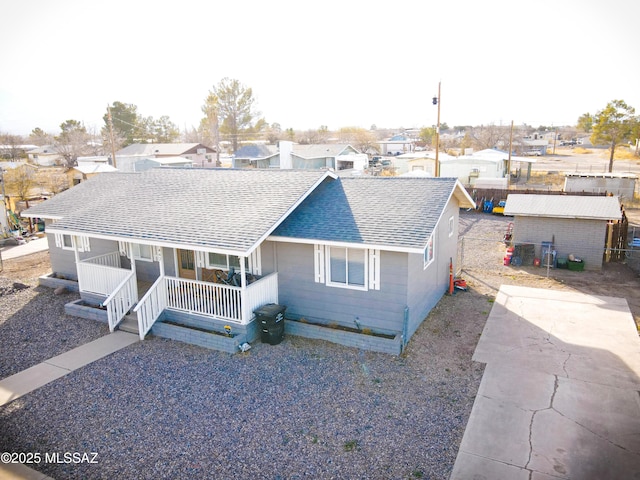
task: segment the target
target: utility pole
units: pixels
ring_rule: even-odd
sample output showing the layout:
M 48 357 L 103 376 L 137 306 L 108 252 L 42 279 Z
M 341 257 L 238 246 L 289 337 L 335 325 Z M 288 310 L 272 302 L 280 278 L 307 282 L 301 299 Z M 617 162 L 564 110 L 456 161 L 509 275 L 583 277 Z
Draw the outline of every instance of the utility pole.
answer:
M 512 119 L 511 124 L 509 142 L 509 148 L 507 166 L 507 186 L 509 186 L 510 182 L 510 177 L 511 159 L 512 151 L 513 129 L 513 125 L 514 123 Z
M 440 177 L 439 152 L 439 146 L 440 126 L 440 122 L 441 88 L 441 80 L 438 86 L 438 92 L 437 97 L 433 97 L 433 104 L 437 106 L 437 123 L 435 137 L 436 135 L 436 141 L 435 164 L 435 177 Z
M 117 168 L 116 161 L 115 145 L 113 129 L 113 125 L 110 107 L 108 104 L 107 108 L 108 112 L 108 122 L 110 138 L 111 147 L 112 155 L 112 163 L 114 168 Z

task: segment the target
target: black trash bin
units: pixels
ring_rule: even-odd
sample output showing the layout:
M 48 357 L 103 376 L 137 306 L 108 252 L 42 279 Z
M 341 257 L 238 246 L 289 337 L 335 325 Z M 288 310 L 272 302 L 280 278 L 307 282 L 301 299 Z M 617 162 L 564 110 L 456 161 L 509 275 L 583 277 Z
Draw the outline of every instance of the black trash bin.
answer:
M 286 306 L 271 303 L 263 306 L 254 311 L 261 330 L 261 339 L 262 343 L 268 343 L 272 345 L 280 344 L 284 336 L 284 317 Z

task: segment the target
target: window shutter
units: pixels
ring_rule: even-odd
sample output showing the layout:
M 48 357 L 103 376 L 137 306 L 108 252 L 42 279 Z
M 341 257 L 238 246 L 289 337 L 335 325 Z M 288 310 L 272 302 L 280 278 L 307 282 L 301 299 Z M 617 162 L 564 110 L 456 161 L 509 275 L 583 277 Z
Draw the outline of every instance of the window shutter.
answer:
M 255 275 L 262 275 L 261 264 L 261 246 L 258 246 L 251 254 L 249 260 L 249 265 L 251 272 Z
M 73 241 L 79 253 L 80 252 L 90 252 L 90 242 L 88 237 L 84 236 L 73 236 Z
M 206 268 L 206 253 L 201 251 L 195 251 L 195 258 L 196 266 L 202 268 Z
M 379 248 L 374 250 L 369 250 L 369 289 L 380 290 L 380 252 Z
M 314 247 L 314 263 L 315 283 L 325 283 L 325 259 L 324 254 L 325 250 L 323 245 L 315 244 Z
M 121 256 L 126 256 L 127 258 L 131 258 L 129 244 L 128 242 L 120 241 L 118 243 L 119 248 L 119 252 Z
M 54 234 L 55 239 L 55 243 L 56 247 L 61 248 L 64 246 L 63 234 L 57 233 Z

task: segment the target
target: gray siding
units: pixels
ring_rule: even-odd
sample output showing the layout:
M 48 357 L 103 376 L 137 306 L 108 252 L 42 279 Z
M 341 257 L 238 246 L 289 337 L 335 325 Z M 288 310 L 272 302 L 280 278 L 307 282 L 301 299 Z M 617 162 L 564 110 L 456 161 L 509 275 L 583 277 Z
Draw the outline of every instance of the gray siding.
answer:
M 51 268 L 53 273 L 64 276 L 69 279 L 77 280 L 77 271 L 75 263 L 75 255 L 73 250 L 66 250 L 55 246 L 55 239 L 53 234 L 47 234 L 47 238 L 49 247 Z M 117 242 L 113 241 L 91 238 L 90 243 L 91 252 L 79 253 L 80 260 L 98 256 L 119 250 Z
M 450 260 L 453 260 L 454 272 L 456 267 L 459 210 L 456 201 L 452 201 L 445 210 L 436 228 L 435 235 L 434 261 L 424 270 L 424 255 L 412 254 L 408 255 L 408 284 L 407 303 L 409 311 L 408 339 L 412 336 L 430 311 L 438 302 L 448 289 L 449 281 L 449 270 Z M 452 235 L 450 235 L 449 220 L 452 216 L 454 226 Z
M 362 328 L 381 329 L 399 332 L 403 330 L 404 313 L 406 302 L 407 278 L 407 255 L 399 253 L 381 252 L 380 266 L 381 270 L 381 290 L 362 291 L 332 287 L 314 281 L 314 250 L 313 245 L 286 243 L 277 243 L 276 248 L 279 285 L 279 303 L 287 306 L 287 316 L 293 318 L 303 317 L 312 320 L 320 320 L 326 323 L 334 322 L 340 324 L 355 327 L 357 321 Z
M 554 245 L 558 258 L 566 258 L 571 253 L 585 261 L 585 269 L 592 270 L 599 270 L 602 266 L 602 259 L 606 238 L 606 221 L 597 220 L 567 219 L 517 216 L 514 223 L 513 243 L 536 243 L 536 256 L 541 259 L 541 243 L 554 240 Z

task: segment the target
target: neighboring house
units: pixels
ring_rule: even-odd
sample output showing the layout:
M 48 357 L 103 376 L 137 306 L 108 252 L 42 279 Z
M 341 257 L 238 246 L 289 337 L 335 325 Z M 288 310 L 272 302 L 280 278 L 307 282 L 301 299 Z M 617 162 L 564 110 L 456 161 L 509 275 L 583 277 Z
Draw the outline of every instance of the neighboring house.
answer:
M 549 147 L 549 140 L 540 138 L 536 138 L 534 139 L 523 139 L 521 142 L 521 150 L 523 155 L 546 155 Z
M 48 145 L 29 150 L 27 153 L 29 161 L 34 164 L 41 166 L 52 166 L 61 164 L 65 162 L 64 156 L 58 152 L 54 146 Z
M 236 152 L 232 159 L 232 168 L 280 168 L 279 157 L 279 150 L 277 146 L 273 145 L 255 144 L 257 145 L 246 145 L 242 147 Z
M 17 145 L 6 145 L 0 145 L 0 158 L 5 159 L 12 160 L 16 160 L 27 156 L 27 152 L 39 147 L 36 145 L 25 144 Z
M 319 144 L 301 145 L 288 141 L 280 141 L 278 146 L 266 145 L 247 145 L 238 150 L 234 156 L 233 168 L 269 168 L 314 170 L 323 169 L 344 170 L 349 169 L 364 170 L 368 162 L 368 156 L 361 153 L 351 145 L 345 144 Z
M 172 143 L 170 144 L 132 144 L 116 152 L 116 161 L 115 166 L 122 172 L 134 172 L 136 163 L 146 160 L 151 160 L 158 161 L 164 158 L 182 157 L 196 167 L 216 167 L 216 154 L 215 150 L 202 144 L 196 143 Z
M 193 167 L 193 162 L 185 157 L 177 156 L 172 157 L 159 157 L 151 159 L 147 158 L 141 159 L 133 163 L 133 172 L 142 172 L 153 168 L 168 167 L 176 167 L 189 168 Z
M 117 169 L 107 164 L 99 163 L 93 164 L 86 162 L 78 163 L 78 166 L 71 168 L 67 173 L 69 181 L 69 187 L 72 187 L 100 173 L 109 173 L 116 172 Z
M 407 135 L 399 134 L 393 136 L 389 139 L 377 142 L 383 155 L 398 155 L 413 152 L 415 148 L 415 141 Z
M 458 157 L 441 158 L 440 163 L 440 176 L 447 177 L 456 177 L 465 185 L 473 186 L 479 178 L 504 178 L 508 176 L 507 172 L 509 160 L 509 153 L 495 149 L 486 149 L 467 155 L 462 155 Z M 510 170 L 512 170 L 516 163 L 525 164 L 527 169 L 527 178 L 529 178 L 531 171 L 531 165 L 536 159 L 529 157 L 519 157 L 512 155 Z
M 349 169 L 362 170 L 368 165 L 368 156 L 359 152 L 357 149 L 348 144 L 319 144 L 303 145 L 293 144 L 289 160 L 288 153 L 281 148 L 281 157 L 280 155 L 281 168 L 308 169 L 317 169 L 328 168 L 336 170 L 344 170 Z
M 396 173 L 400 175 L 412 172 L 424 172 L 428 176 L 435 176 L 435 151 L 430 150 L 403 154 L 398 156 L 393 159 L 393 163 L 396 168 Z M 439 162 L 455 158 L 444 152 L 438 152 L 438 156 Z
M 535 245 L 535 256 L 541 259 L 543 242 L 551 242 L 558 258 L 566 258 L 571 254 L 585 261 L 584 269 L 599 270 L 602 266 L 604 252 L 607 247 L 607 224 L 611 221 L 621 220 L 622 216 L 618 197 L 597 196 L 510 194 L 507 199 L 503 215 L 514 216 L 513 244 L 527 243 Z
M 196 343 L 197 332 L 170 333 L 177 324 L 222 332 L 225 325 L 234 332 L 234 342 L 254 341 L 259 333 L 253 311 L 268 303 L 286 305 L 288 333 L 306 336 L 319 335 L 308 330 L 319 329 L 327 340 L 397 354 L 449 286 L 450 261 L 456 265 L 459 209 L 476 206 L 456 179 L 408 178 L 340 178 L 330 171 L 218 169 L 156 169 L 141 173 L 102 174 L 26 211 L 23 215 L 45 219 L 54 276 L 75 279 L 83 301 L 107 306 L 109 327 L 113 330 L 133 308 L 141 339 L 149 332 Z M 348 333 L 325 325 L 385 333 L 390 339 Z M 199 343 L 217 349 L 219 336 L 210 335 Z M 233 268 L 237 274 L 237 286 L 223 283 Z
M 78 157 L 76 161 L 78 166 L 85 164 L 106 164 L 111 165 L 111 160 L 109 156 L 85 156 L 83 157 Z
M 638 177 L 637 175 L 628 173 L 571 173 L 565 175 L 564 192 L 579 193 L 585 192 L 590 193 L 610 193 L 619 197 L 623 202 L 634 199 Z

